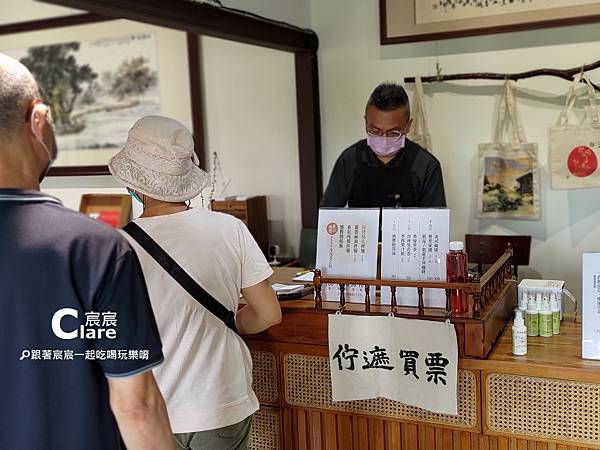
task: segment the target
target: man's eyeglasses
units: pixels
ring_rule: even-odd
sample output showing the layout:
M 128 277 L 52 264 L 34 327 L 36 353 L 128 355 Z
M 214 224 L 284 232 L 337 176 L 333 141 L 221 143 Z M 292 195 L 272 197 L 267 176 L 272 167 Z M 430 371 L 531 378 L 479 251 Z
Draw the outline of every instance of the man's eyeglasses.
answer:
M 380 130 L 376 130 L 366 128 L 367 135 L 374 137 L 386 137 L 397 138 L 405 134 L 404 132 L 397 130 L 392 130 L 385 132 Z

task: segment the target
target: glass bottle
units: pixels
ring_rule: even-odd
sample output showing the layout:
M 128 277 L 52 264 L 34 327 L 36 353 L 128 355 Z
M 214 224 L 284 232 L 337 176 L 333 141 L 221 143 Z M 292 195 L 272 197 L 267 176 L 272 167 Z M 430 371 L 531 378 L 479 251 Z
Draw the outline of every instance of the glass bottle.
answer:
M 464 251 L 464 243 L 461 241 L 452 241 L 449 246 L 450 251 L 447 255 L 447 282 L 466 283 L 468 280 L 467 259 L 467 255 Z M 467 293 L 463 290 L 455 289 L 451 289 L 451 308 L 453 313 L 458 314 L 468 312 L 468 304 Z

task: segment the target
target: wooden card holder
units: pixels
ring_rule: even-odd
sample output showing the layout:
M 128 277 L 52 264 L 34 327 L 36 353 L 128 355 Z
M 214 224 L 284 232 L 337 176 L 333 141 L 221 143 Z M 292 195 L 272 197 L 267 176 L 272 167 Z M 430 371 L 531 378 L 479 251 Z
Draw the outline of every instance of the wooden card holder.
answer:
M 392 293 L 390 311 L 397 317 L 439 321 L 448 319 L 455 324 L 459 347 L 459 356 L 463 357 L 486 358 L 507 324 L 511 319 L 517 296 L 517 285 L 513 278 L 513 250 L 509 247 L 481 278 L 477 275 L 470 277 L 468 283 L 459 283 L 370 279 L 336 278 L 323 277 L 319 269 L 315 269 L 313 282 L 315 289 L 315 309 L 323 309 L 322 284 L 337 284 L 340 288 L 339 309 L 349 314 L 381 314 L 381 305 L 376 312 L 372 312 L 370 286 L 390 286 Z M 347 310 L 344 291 L 347 285 L 365 285 L 364 312 L 354 308 Z M 434 289 L 444 289 L 446 293 L 446 308 L 428 308 L 424 306 L 423 292 L 425 288 Z M 465 291 L 469 298 L 470 307 L 469 312 L 462 314 L 453 314 L 450 305 L 450 294 L 453 289 Z M 417 289 L 418 303 L 416 307 L 396 305 L 396 290 L 399 286 Z

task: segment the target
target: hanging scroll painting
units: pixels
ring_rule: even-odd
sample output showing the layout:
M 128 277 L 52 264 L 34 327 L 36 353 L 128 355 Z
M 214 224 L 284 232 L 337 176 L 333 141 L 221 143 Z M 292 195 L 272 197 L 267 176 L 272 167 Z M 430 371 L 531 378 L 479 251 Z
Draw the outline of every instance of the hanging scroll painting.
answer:
M 191 114 L 186 33 L 124 20 L 111 20 L 61 27 L 51 27 L 0 35 L 0 51 L 22 62 L 32 72 L 40 87 L 42 99 L 51 107 L 58 149 L 58 157 L 48 175 L 97 175 L 108 174 L 107 162 L 124 144 L 130 127 L 142 116 L 163 114 L 175 118 L 185 124 L 191 124 Z M 186 70 L 173 70 L 180 67 Z

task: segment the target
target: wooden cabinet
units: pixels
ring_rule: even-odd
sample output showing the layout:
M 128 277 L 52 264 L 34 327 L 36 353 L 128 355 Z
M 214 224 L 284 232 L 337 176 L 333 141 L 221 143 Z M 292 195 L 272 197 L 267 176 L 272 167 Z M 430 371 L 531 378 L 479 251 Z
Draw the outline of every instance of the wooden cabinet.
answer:
M 211 203 L 211 209 L 216 212 L 220 212 L 232 215 L 243 221 L 248 228 L 266 257 L 268 253 L 269 240 L 268 235 L 268 222 L 267 215 L 266 196 L 256 196 L 250 197 L 245 200 L 213 200 Z

